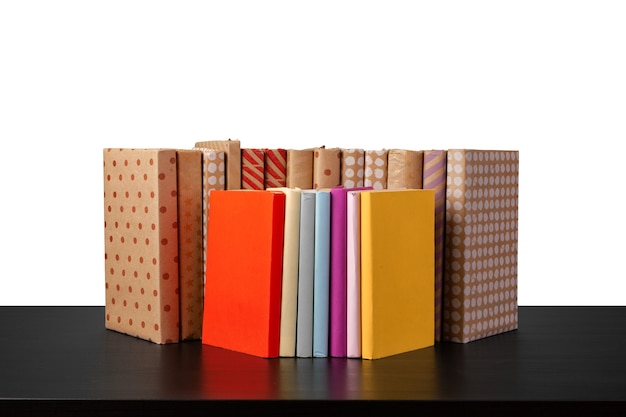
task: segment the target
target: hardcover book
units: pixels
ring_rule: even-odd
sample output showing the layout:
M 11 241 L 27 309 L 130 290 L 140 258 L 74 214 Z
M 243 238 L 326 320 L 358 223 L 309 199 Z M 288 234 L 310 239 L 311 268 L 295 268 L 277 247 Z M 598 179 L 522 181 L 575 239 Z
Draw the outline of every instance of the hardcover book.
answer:
M 181 340 L 201 340 L 203 305 L 204 273 L 203 232 L 202 212 L 203 208 L 202 189 L 202 150 L 177 150 L 177 181 L 179 250 L 178 259 L 180 288 L 179 292 L 180 312 L 180 328 Z
M 368 189 L 364 187 L 357 187 L 348 189 L 342 186 L 331 187 L 331 216 L 330 273 L 330 287 L 329 310 L 330 318 L 329 341 L 329 355 L 335 357 L 347 357 L 347 351 L 347 192 Z
M 387 166 L 388 170 L 387 177 L 387 189 L 422 189 L 423 161 L 423 151 L 396 149 L 392 149 L 388 151 L 388 156 Z
M 465 343 L 518 328 L 517 279 L 518 219 L 518 189 L 519 151 L 449 149 L 447 155 L 445 268 L 444 272 L 442 341 Z
M 434 190 L 382 190 L 360 192 L 361 214 L 361 287 L 362 327 L 362 358 L 375 359 L 389 356 L 434 345 Z
M 206 273 L 206 257 L 207 237 L 210 202 L 210 195 L 212 190 L 225 190 L 225 152 L 217 150 L 205 148 L 198 148 L 196 147 L 192 150 L 200 150 L 202 154 L 202 231 L 203 235 L 202 248 L 203 259 L 202 263 L 203 267 L 203 279 Z
M 383 150 L 365 150 L 364 179 L 364 186 L 370 186 L 375 190 L 387 189 L 388 163 L 388 151 L 383 149 Z
M 352 358 L 357 358 L 361 357 L 361 277 L 360 265 L 361 259 L 360 234 L 360 202 L 359 195 L 361 191 L 348 191 L 346 204 L 347 214 L 347 282 L 346 286 L 347 290 L 347 299 L 346 303 L 347 319 L 347 357 Z
M 241 148 L 241 160 L 242 166 L 241 179 L 242 189 L 264 190 L 265 186 L 264 178 L 265 168 L 265 154 L 263 149 L 245 148 Z
M 315 253 L 315 212 L 316 194 L 315 190 L 301 190 L 300 217 L 298 278 L 296 347 L 296 356 L 301 357 L 313 357 L 313 316 Z
M 328 341 L 329 331 L 329 302 L 330 268 L 330 234 L 331 198 L 329 189 L 318 189 L 316 195 L 315 218 L 315 240 L 314 275 L 313 340 L 313 357 L 327 357 L 329 353 L 329 345 Z
M 341 149 L 341 184 L 347 188 L 363 187 L 364 183 L 364 165 L 365 161 L 363 149 Z
M 443 280 L 444 262 L 445 222 L 446 180 L 446 166 L 447 152 L 444 150 L 424 150 L 423 185 L 423 189 L 433 189 L 435 192 L 435 341 L 441 341 Z
M 274 358 L 279 356 L 283 241 L 285 209 L 285 193 L 264 190 L 216 191 L 212 192 L 211 205 L 211 220 L 209 224 L 207 269 L 202 343 L 260 357 Z
M 226 175 L 226 189 L 230 190 L 237 189 L 241 189 L 241 154 L 240 141 L 230 139 L 226 140 L 217 140 L 196 142 L 194 148 L 202 148 L 211 149 L 224 152 Z
M 320 147 L 314 149 L 313 172 L 313 189 L 328 188 L 341 185 L 341 148 L 330 148 Z
M 180 337 L 179 320 L 178 210 L 177 191 L 177 154 L 175 149 L 103 149 L 104 172 L 105 268 L 105 324 L 106 328 L 160 344 L 178 342 Z
M 313 149 L 289 149 L 287 152 L 287 187 L 292 188 L 309 189 L 313 189 Z
M 266 189 L 271 188 L 286 187 L 287 181 L 287 151 L 284 149 L 264 149 L 265 157 L 265 164 L 264 181 Z
M 299 235 L 300 223 L 301 190 L 282 187 L 277 188 L 268 188 L 269 191 L 285 193 L 284 233 L 282 275 L 282 285 L 280 331 L 280 347 L 279 356 L 284 357 L 295 357 L 296 345 L 298 291 L 299 251 L 300 239 Z

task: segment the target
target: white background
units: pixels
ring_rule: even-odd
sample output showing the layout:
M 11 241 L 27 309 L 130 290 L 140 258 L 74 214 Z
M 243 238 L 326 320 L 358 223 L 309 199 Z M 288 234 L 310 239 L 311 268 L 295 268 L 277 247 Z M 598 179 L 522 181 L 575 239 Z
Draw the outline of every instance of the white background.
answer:
M 243 147 L 339 147 L 428 149 L 475 148 L 520 150 L 519 263 L 519 305 L 626 305 L 624 268 L 626 228 L 623 209 L 626 124 L 626 3 L 622 1 L 314 1 L 22 1 L 0 1 L 0 238 L 0 305 L 104 305 L 104 255 L 102 149 L 106 147 L 192 147 L 197 140 L 239 138 Z

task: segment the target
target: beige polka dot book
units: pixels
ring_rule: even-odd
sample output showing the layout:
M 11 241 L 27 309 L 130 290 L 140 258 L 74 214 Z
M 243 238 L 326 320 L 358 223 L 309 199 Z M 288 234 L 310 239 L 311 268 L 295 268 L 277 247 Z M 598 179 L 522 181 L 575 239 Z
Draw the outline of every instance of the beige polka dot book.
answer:
M 238 190 L 243 188 L 251 192 L 266 190 L 268 183 L 315 192 L 332 187 L 370 187 L 374 190 L 434 189 L 434 287 L 431 295 L 434 300 L 434 342 L 466 343 L 518 329 L 517 284 L 519 150 L 450 149 L 446 150 L 341 148 L 324 146 L 304 149 L 241 148 L 239 140 L 198 141 L 191 149 L 160 149 L 108 148 L 103 150 L 105 269 L 105 328 L 159 344 L 202 339 L 202 322 L 216 318 L 206 317 L 203 304 L 207 254 L 207 225 L 210 220 L 210 194 L 212 190 Z

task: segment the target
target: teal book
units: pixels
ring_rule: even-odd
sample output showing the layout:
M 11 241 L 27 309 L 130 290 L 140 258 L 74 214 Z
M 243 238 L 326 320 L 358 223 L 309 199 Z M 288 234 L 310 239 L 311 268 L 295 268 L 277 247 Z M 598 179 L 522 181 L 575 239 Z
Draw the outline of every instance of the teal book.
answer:
M 314 273 L 314 279 L 313 320 L 313 357 L 328 357 L 329 342 L 329 289 L 330 267 L 330 223 L 331 201 L 329 189 L 318 189 L 316 195 L 315 214 Z

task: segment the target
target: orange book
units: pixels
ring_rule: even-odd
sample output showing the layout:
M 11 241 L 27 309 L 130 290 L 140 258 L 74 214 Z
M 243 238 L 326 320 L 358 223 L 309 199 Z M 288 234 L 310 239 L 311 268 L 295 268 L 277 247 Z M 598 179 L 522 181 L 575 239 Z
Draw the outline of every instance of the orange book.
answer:
M 211 213 L 208 230 L 207 258 L 202 343 L 260 357 L 273 358 L 279 355 L 282 267 L 285 203 L 285 193 L 266 190 L 217 190 L 211 192 Z

